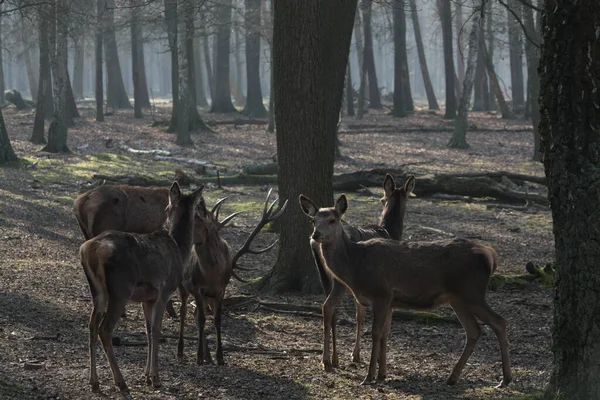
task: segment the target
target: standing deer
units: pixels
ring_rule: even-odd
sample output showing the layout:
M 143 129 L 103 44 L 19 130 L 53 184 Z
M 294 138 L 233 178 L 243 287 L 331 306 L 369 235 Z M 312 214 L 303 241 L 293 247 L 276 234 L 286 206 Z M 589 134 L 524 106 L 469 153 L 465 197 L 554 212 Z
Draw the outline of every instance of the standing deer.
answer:
M 237 260 L 245 253 L 259 254 L 268 251 L 275 245 L 276 241 L 265 248 L 258 250 L 250 249 L 250 245 L 254 238 L 266 224 L 278 218 L 283 212 L 287 205 L 287 200 L 275 214 L 274 207 L 278 200 L 274 200 L 269 207 L 270 190 L 264 203 L 263 214 L 261 219 L 238 252 L 232 258 L 229 244 L 218 235 L 218 213 L 208 212 L 204 202 L 200 202 L 196 218 L 194 238 L 195 242 L 191 261 L 184 270 L 182 299 L 180 311 L 180 332 L 178 344 L 178 356 L 183 358 L 183 340 L 188 294 L 192 295 L 197 303 L 194 315 L 198 331 L 197 364 L 212 363 L 212 358 L 209 351 L 205 333 L 205 300 L 212 300 L 217 339 L 216 359 L 219 366 L 224 364 L 221 336 L 221 327 L 222 305 L 226 287 L 233 275 L 237 280 L 244 281 L 235 273 L 234 269 L 243 269 L 237 265 Z
M 166 219 L 165 208 L 169 202 L 169 189 L 160 187 L 149 187 L 102 185 L 86 192 L 77 197 L 74 202 L 74 213 L 85 239 L 88 240 L 108 230 L 137 233 L 149 233 L 161 230 Z M 170 300 L 167 306 L 167 312 L 173 318 L 178 317 Z M 219 226 L 220 229 L 238 213 L 234 213 L 223 220 Z M 216 214 L 224 199 L 221 199 L 215 206 Z
M 499 386 L 506 386 L 512 381 L 505 320 L 490 308 L 485 299 L 485 294 L 490 277 L 497 267 L 497 253 L 491 246 L 464 239 L 458 239 L 404 244 L 384 239 L 374 239 L 354 243 L 342 227 L 341 219 L 347 208 L 347 197 L 342 194 L 333 207 L 320 209 L 307 197 L 300 195 L 299 199 L 302 210 L 310 217 L 314 227 L 310 243 L 319 242 L 319 257 L 329 273 L 351 290 L 357 302 L 363 305 L 370 304 L 373 311 L 372 348 L 368 374 L 361 384 L 367 384 L 374 380 L 377 364 L 379 368 L 377 380 L 386 379 L 386 350 L 391 320 L 392 307 L 421 310 L 431 309 L 443 304 L 450 304 L 466 332 L 466 343 L 461 356 L 447 381 L 448 385 L 456 383 L 481 333 L 477 318 L 492 328 L 499 340 L 503 370 L 503 379 Z M 332 315 L 328 297 L 323 306 L 324 332 L 324 359 L 329 359 L 329 344 Z
M 400 240 L 402 236 L 407 201 L 415 186 L 415 179 L 414 175 L 409 175 L 403 186 L 397 186 L 392 175 L 386 174 L 383 184 L 384 195 L 381 200 L 383 208 L 378 224 L 365 226 L 360 228 L 345 224 L 343 228 L 350 240 L 356 242 L 376 238 L 382 238 Z M 331 307 L 329 311 L 332 315 L 332 354 L 331 359 L 323 357 L 322 363 L 325 370 L 330 371 L 339 365 L 336 336 L 336 315 L 335 310 L 346 290 L 344 284 L 329 275 L 319 256 L 320 246 L 319 242 L 311 242 L 311 247 L 314 259 L 318 269 L 323 289 L 328 300 L 327 305 Z M 360 362 L 360 338 L 365 315 L 364 308 L 359 302 L 355 301 L 356 315 L 356 333 L 355 344 L 352 354 L 353 362 Z
M 184 266 L 190 262 L 193 245 L 194 216 L 196 207 L 201 198 L 203 186 L 188 195 L 183 195 L 178 184 L 175 181 L 169 190 L 169 199 L 166 212 L 169 229 L 143 234 L 114 231 L 107 231 L 85 242 L 80 249 L 81 261 L 90 289 L 93 301 L 93 309 L 89 321 L 90 383 L 93 392 L 100 390 L 96 369 L 95 343 L 99 335 L 112 372 L 115 384 L 122 392 L 128 392 L 128 388 L 118 366 L 112 343 L 112 333 L 128 301 L 141 302 L 143 306 L 148 344 L 148 354 L 145 372 L 147 383 L 156 388 L 160 387 L 157 363 L 158 353 L 158 340 L 162 325 L 162 318 L 167 302 L 182 281 Z

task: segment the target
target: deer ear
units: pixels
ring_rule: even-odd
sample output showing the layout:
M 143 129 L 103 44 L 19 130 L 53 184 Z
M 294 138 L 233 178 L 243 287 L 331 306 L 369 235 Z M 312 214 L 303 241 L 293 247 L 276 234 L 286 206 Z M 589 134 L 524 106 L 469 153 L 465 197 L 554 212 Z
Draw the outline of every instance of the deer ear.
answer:
M 182 195 L 180 187 L 177 181 L 174 181 L 169 191 L 169 196 L 170 204 L 174 204 L 178 202 L 181 199 Z
M 301 194 L 299 197 L 299 200 L 300 206 L 303 212 L 310 217 L 314 217 L 318 210 L 318 209 L 314 203 L 307 197 Z
M 192 196 L 194 200 L 194 204 L 198 204 L 199 202 L 202 198 L 202 193 L 204 188 L 204 184 L 201 184 L 200 187 L 195 190 L 192 194 Z
M 391 174 L 387 173 L 385 179 L 384 178 L 383 188 L 385 197 L 390 197 L 393 193 L 396 188 L 396 184 L 394 179 Z
M 348 203 L 347 198 L 345 194 L 342 194 L 338 199 L 335 204 L 335 210 L 339 213 L 340 217 L 344 215 L 347 210 L 348 206 Z
M 405 193 L 406 191 L 406 196 L 409 196 L 414 190 L 416 182 L 416 179 L 414 175 L 409 175 L 404 185 Z

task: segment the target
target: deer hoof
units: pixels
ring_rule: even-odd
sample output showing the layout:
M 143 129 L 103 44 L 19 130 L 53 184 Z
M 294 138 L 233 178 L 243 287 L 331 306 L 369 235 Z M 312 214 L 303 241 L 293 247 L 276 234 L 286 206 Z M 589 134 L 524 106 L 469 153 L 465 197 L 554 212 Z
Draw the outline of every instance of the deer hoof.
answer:
M 128 393 L 129 391 L 127 384 L 126 385 L 125 381 L 120 381 L 122 382 L 117 382 L 116 386 L 118 387 L 121 393 Z
M 378 374 L 377 379 L 378 382 L 382 382 L 385 381 L 386 377 L 386 376 L 385 372 L 384 374 Z
M 95 393 L 101 392 L 100 391 L 99 382 L 95 381 L 97 382 L 90 382 L 91 386 L 91 391 Z
M 332 361 L 331 363 L 332 367 L 337 368 L 339 367 L 339 361 L 337 357 L 338 356 L 334 356 L 333 358 L 332 356 Z
M 452 375 L 446 380 L 446 384 L 449 385 L 453 385 L 457 383 L 458 379 L 458 378 Z
M 225 364 L 223 358 L 217 358 L 217 365 L 220 366 L 224 366 Z
M 360 384 L 362 386 L 364 386 L 371 385 L 373 380 L 372 376 L 367 375 L 364 379 Z
M 159 378 L 158 376 L 154 376 L 149 378 L 151 382 L 153 388 L 156 389 L 160 388 L 161 387 L 161 383 Z
M 504 388 L 508 386 L 512 381 L 512 377 L 506 377 L 508 378 L 504 378 L 495 388 Z
M 333 367 L 331 362 L 329 361 L 323 361 L 323 367 L 324 371 L 328 372 L 332 372 L 333 371 Z
M 360 363 L 361 362 L 360 355 L 361 354 L 353 354 L 352 357 L 352 362 L 356 363 Z

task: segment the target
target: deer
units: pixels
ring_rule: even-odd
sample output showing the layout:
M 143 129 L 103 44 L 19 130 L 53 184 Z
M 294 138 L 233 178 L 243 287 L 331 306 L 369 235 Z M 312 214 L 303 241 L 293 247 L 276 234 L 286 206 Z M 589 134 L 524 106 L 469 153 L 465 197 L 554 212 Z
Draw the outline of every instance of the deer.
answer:
M 499 343 L 502 363 L 503 378 L 498 386 L 507 386 L 512 380 L 505 320 L 488 305 L 485 297 L 488 283 L 498 264 L 498 254 L 491 245 L 460 238 L 428 242 L 399 243 L 388 239 L 372 239 L 365 241 L 353 242 L 342 227 L 341 220 L 348 207 L 347 198 L 343 193 L 336 201 L 333 207 L 319 208 L 307 196 L 299 195 L 300 207 L 314 225 L 309 241 L 319 243 L 319 256 L 328 273 L 341 282 L 351 291 L 356 301 L 362 305 L 371 305 L 373 311 L 371 356 L 367 374 L 361 385 L 372 384 L 378 363 L 377 381 L 385 380 L 387 369 L 386 360 L 387 340 L 391 324 L 392 307 L 425 311 L 447 303 L 452 307 L 466 333 L 466 342 L 461 355 L 446 383 L 451 385 L 456 383 L 481 334 L 478 319 L 489 326 L 495 333 Z M 323 358 L 328 360 L 332 312 L 328 297 L 323 306 L 324 336 Z
M 205 328 L 205 302 L 212 299 L 217 341 L 216 355 L 217 365 L 224 365 L 223 351 L 221 337 L 221 327 L 222 307 L 225 290 L 232 276 L 241 281 L 247 282 L 236 274 L 235 269 L 245 270 L 236 264 L 241 256 L 248 253 L 259 254 L 266 252 L 273 248 L 277 241 L 262 249 L 251 249 L 249 245 L 266 224 L 275 220 L 282 214 L 287 206 L 287 199 L 276 213 L 273 209 L 278 202 L 277 198 L 269 205 L 271 190 L 269 190 L 264 204 L 262 217 L 239 250 L 232 257 L 230 245 L 218 235 L 218 213 L 209 212 L 203 200 L 199 203 L 195 226 L 194 244 L 191 261 L 184 270 L 182 300 L 180 308 L 180 331 L 178 343 L 178 357 L 183 358 L 185 317 L 187 310 L 187 299 L 190 294 L 194 297 L 196 304 L 194 315 L 198 333 L 198 344 L 196 358 L 197 365 L 201 365 L 205 362 L 209 364 L 213 363 L 206 339 Z
M 362 241 L 374 238 L 386 238 L 398 241 L 402 238 L 407 199 L 413 191 L 415 186 L 415 175 L 409 175 L 403 186 L 397 186 L 393 176 L 387 173 L 383 183 L 383 191 L 384 195 L 381 200 L 383 207 L 378 223 L 364 226 L 360 228 L 349 225 L 342 226 L 352 242 Z M 332 354 L 331 359 L 322 359 L 323 368 L 329 372 L 335 367 L 339 367 L 339 362 L 337 350 L 336 317 L 335 310 L 346 290 L 344 284 L 330 277 L 319 256 L 319 242 L 311 242 L 311 249 L 319 274 L 325 297 L 329 299 L 328 306 L 332 307 L 332 330 L 331 334 L 332 340 Z M 360 338 L 365 315 L 364 308 L 359 302 L 355 302 L 356 314 L 356 327 L 355 344 L 352 354 L 352 360 L 356 363 L 360 363 Z
M 166 219 L 165 208 L 169 202 L 169 188 L 157 187 L 150 187 L 106 185 L 102 185 L 86 192 L 77 197 L 74 202 L 74 213 L 85 239 L 88 240 L 108 230 L 115 230 L 124 232 L 143 233 L 150 233 L 162 229 Z M 239 213 L 233 213 L 225 218 L 219 224 L 217 228 L 221 229 Z M 167 312 L 171 318 L 177 319 L 177 315 L 171 301 L 167 305 Z M 217 202 L 212 211 L 218 215 L 219 209 L 225 198 Z
M 184 267 L 191 261 L 193 246 L 194 214 L 203 192 L 203 185 L 190 194 L 184 196 L 177 182 L 174 182 L 168 191 L 168 203 L 165 209 L 168 229 L 142 234 L 109 230 L 84 242 L 80 248 L 81 263 L 91 291 L 93 306 L 89 323 L 90 384 L 93 392 L 99 392 L 99 384 L 96 368 L 96 358 L 95 345 L 99 336 L 111 369 L 115 385 L 124 394 L 130 392 L 119 368 L 113 349 L 112 338 L 114 328 L 125 309 L 126 302 L 142 302 L 145 319 L 148 344 L 148 353 L 145 371 L 146 383 L 158 389 L 161 385 L 158 372 L 158 341 L 162 326 L 162 318 L 167 302 L 182 282 Z

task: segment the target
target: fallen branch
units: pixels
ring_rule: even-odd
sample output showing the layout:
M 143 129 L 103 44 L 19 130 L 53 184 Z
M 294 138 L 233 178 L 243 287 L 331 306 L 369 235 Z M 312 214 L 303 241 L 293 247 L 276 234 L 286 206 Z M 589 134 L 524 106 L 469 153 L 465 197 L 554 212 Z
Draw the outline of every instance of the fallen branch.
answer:
M 181 157 L 171 157 L 167 155 L 160 155 L 156 154 L 154 158 L 161 161 L 172 161 L 185 164 L 196 166 L 200 166 L 206 168 L 213 169 L 218 168 L 213 164 L 209 162 L 205 161 L 198 160 L 192 159 L 188 159 Z
M 225 125 L 232 125 L 236 126 L 249 125 L 267 125 L 269 120 L 255 119 L 234 119 L 232 120 L 219 120 L 205 121 L 206 125 L 210 126 Z
M 436 228 L 424 226 L 419 226 L 420 229 L 423 230 L 435 233 L 444 236 L 453 237 L 457 236 L 455 234 L 441 230 Z
M 133 154 L 144 155 L 170 156 L 171 152 L 164 150 L 157 149 L 149 150 L 140 150 L 132 148 L 123 143 L 117 142 L 117 143 L 116 147 L 120 149 L 128 152 Z

